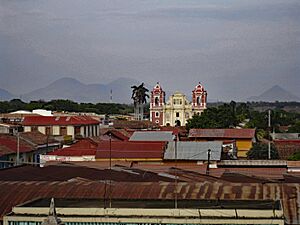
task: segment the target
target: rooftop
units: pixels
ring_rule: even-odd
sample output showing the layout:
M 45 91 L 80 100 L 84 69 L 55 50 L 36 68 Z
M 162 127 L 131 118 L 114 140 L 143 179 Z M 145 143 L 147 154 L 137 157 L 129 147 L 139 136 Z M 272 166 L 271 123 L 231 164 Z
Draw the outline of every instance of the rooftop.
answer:
M 174 136 L 172 131 L 138 131 L 134 132 L 132 136 L 131 136 L 129 140 L 132 141 L 172 141 L 174 140 Z
M 191 129 L 189 132 L 189 137 L 192 138 L 229 138 L 234 139 L 238 138 L 245 139 L 251 139 L 255 137 L 255 129 Z
M 11 211 L 13 206 L 29 201 L 36 198 L 49 198 L 53 197 L 57 199 L 65 198 L 90 199 L 108 199 L 110 196 L 114 205 L 114 201 L 133 200 L 142 200 L 149 203 L 153 200 L 159 200 L 174 201 L 174 182 L 170 183 L 164 182 L 148 182 L 144 183 L 128 182 L 112 182 L 111 196 L 108 195 L 109 184 L 96 181 L 49 182 L 42 181 L 36 182 L 30 181 L 25 182 L 11 181 L 0 181 L 0 202 L 7 202 L 0 205 L 0 217 Z M 281 199 L 286 224 L 300 224 L 299 203 L 299 184 L 270 184 L 246 183 L 248 184 L 238 183 L 214 182 L 191 182 L 187 183 L 179 182 L 177 187 L 179 191 L 177 192 L 178 201 L 187 200 L 216 200 L 211 203 L 222 200 L 253 200 L 257 201 L 266 200 Z
M 273 209 L 277 209 L 277 210 L 281 208 L 280 201 L 266 200 L 201 200 L 188 200 L 180 199 L 178 202 L 178 208 L 215 209 L 259 209 L 264 210 Z M 127 199 L 125 200 L 115 200 L 111 203 L 113 208 L 174 208 L 174 200 L 135 200 Z M 55 208 L 103 208 L 105 203 L 104 199 L 84 199 L 57 198 L 55 201 Z M 51 198 L 41 198 L 18 206 L 20 207 L 49 207 Z
M 212 150 L 211 151 L 211 154 L 210 159 L 214 161 L 219 161 L 221 158 L 222 144 L 224 144 L 220 141 L 206 142 L 183 142 L 179 141 L 176 146 L 176 142 L 171 142 L 169 143 L 164 155 L 164 159 L 169 160 L 174 160 L 175 158 L 175 146 L 177 147 L 177 159 L 180 160 L 208 160 L 208 149 Z
M 93 124 L 96 125 L 100 123 L 99 121 L 92 118 L 93 117 L 85 116 L 32 116 L 30 117 L 25 117 L 22 123 L 24 126 L 41 125 L 47 126 L 47 125 L 51 126 L 52 125 L 89 125 Z
M 99 144 L 96 154 L 96 158 L 99 159 L 107 159 L 111 158 L 118 159 L 130 159 L 128 158 L 135 159 L 141 158 L 144 159 L 151 158 L 162 159 L 166 144 L 166 142 L 140 141 L 104 141 Z

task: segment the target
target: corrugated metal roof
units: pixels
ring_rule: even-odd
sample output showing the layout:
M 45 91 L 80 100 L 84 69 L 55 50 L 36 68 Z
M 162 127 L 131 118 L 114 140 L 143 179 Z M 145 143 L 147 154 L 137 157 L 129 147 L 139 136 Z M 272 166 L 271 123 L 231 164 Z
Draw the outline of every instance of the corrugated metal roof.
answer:
M 134 132 L 132 136 L 131 136 L 129 140 L 132 141 L 173 141 L 174 137 L 173 132 L 171 131 L 138 131 Z
M 100 123 L 99 121 L 92 118 L 93 117 L 85 116 L 33 116 L 29 117 L 25 117 L 22 123 L 23 126 L 30 126 L 35 125 L 33 126 L 40 125 L 96 125 Z
M 18 137 L 9 135 L 3 134 L 1 134 L 0 137 L 0 146 L 4 146 L 3 147 L 0 153 L 2 155 L 11 154 L 12 152 L 16 153 L 17 151 L 17 138 Z M 34 151 L 34 146 L 29 144 L 20 138 L 19 143 L 19 151 L 20 153 Z
M 300 133 L 274 133 L 276 134 L 271 134 L 271 135 L 273 139 L 288 140 L 300 140 Z
M 255 137 L 255 129 L 191 129 L 189 132 L 189 137 L 194 138 L 230 138 L 234 139 L 241 138 L 251 139 Z
M 166 142 L 160 142 L 130 141 L 112 141 L 111 143 L 108 141 L 104 141 L 99 144 L 98 149 L 96 153 L 96 158 L 99 159 L 109 159 L 110 157 L 116 159 L 124 159 L 135 158 L 133 159 L 142 158 L 157 158 L 162 159 L 163 157 L 164 150 L 166 145 Z
M 219 161 L 221 158 L 222 144 L 224 144 L 220 141 L 206 142 L 183 142 L 179 141 L 178 143 L 177 141 L 177 159 L 180 160 L 208 160 L 208 149 L 212 150 L 211 151 L 211 154 L 210 159 L 214 161 Z M 169 142 L 166 150 L 164 155 L 164 159 L 169 160 L 174 160 L 175 158 L 175 148 L 176 142 Z
M 99 181 L 111 180 L 121 182 L 119 181 L 133 182 L 146 182 L 169 181 L 173 181 L 173 179 L 169 177 L 162 176 L 157 173 L 149 171 L 142 170 L 137 168 L 133 168 L 118 166 L 113 166 L 111 171 L 108 169 L 109 165 L 107 162 L 105 168 L 100 169 L 76 166 L 70 164 L 51 166 L 42 167 L 26 166 L 21 166 L 4 169 L 0 170 L 0 180 L 5 181 L 67 181 L 75 179 L 81 179 Z
M 83 181 L 65 182 L 2 182 L 0 184 L 0 202 L 5 204 L 0 204 L 0 217 L 11 211 L 12 207 L 18 204 L 37 198 L 100 198 L 125 199 L 141 199 L 145 200 L 150 199 L 174 199 L 175 187 L 174 183 L 168 183 L 164 182 L 160 183 L 154 182 L 141 183 L 129 182 L 112 182 L 111 196 L 108 195 L 109 191 L 109 183 L 104 183 Z M 286 224 L 300 224 L 300 184 L 269 184 L 247 183 L 209 182 L 187 183 L 179 182 L 177 185 L 177 199 L 195 199 L 199 200 L 204 199 L 239 200 L 282 200 L 282 204 Z

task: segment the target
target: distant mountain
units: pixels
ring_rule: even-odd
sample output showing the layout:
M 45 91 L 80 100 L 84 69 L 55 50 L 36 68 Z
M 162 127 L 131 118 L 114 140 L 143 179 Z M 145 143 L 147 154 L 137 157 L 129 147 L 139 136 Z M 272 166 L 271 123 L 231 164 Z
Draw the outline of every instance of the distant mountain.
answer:
M 268 102 L 283 101 L 288 101 L 286 102 L 293 101 L 300 101 L 300 98 L 296 96 L 284 89 L 278 85 L 276 85 L 272 87 L 258 96 L 255 96 L 248 98 L 248 101 L 264 101 Z
M 8 90 L 2 89 L 0 87 L 0 101 L 4 101 L 13 99 L 14 97 L 14 95 L 7 91 Z
M 131 86 L 139 84 L 140 83 L 136 80 L 128 78 L 120 78 L 111 82 L 107 84 L 85 84 L 73 78 L 65 77 L 55 81 L 44 88 L 40 88 L 29 93 L 23 95 L 23 99 L 27 101 L 33 100 L 37 100 L 42 99 L 48 101 L 54 99 L 69 99 L 78 102 L 89 102 L 93 103 L 104 102 L 110 102 L 110 95 L 112 89 L 112 102 L 117 103 L 131 103 Z

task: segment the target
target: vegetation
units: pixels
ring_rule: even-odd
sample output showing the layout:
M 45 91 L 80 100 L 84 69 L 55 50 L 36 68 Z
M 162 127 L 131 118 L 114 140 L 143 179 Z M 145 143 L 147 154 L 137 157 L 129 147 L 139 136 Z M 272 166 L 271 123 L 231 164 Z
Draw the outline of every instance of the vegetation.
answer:
M 257 111 L 253 109 L 251 103 L 236 103 L 233 101 L 228 104 L 226 103 L 214 107 L 210 107 L 204 111 L 201 115 L 196 115 L 188 121 L 187 126 L 188 129 L 195 128 L 229 128 L 233 127 L 240 126 L 248 128 L 256 128 L 258 133 L 261 138 L 267 137 L 269 131 L 282 132 L 279 128 L 281 126 L 291 126 L 288 132 L 300 132 L 300 114 L 296 112 L 291 112 L 283 110 L 279 108 L 273 109 L 271 112 L 271 128 L 268 128 L 268 110 L 262 111 Z
M 290 127 L 289 126 L 288 132 L 291 133 L 300 133 L 300 120 L 298 120 L 295 124 Z
M 252 148 L 247 152 L 247 158 L 253 160 L 261 160 L 268 159 L 268 145 L 263 143 L 254 143 Z M 274 145 L 271 145 L 271 159 L 279 159 L 278 151 L 277 150 Z
M 246 103 L 242 103 L 238 105 L 233 101 L 228 104 L 226 103 L 217 107 L 212 107 L 205 110 L 204 111 L 201 115 L 194 115 L 192 119 L 188 120 L 187 127 L 187 129 L 196 128 L 228 128 L 235 127 L 240 123 L 244 121 L 245 119 L 249 117 L 249 112 L 250 112 L 248 107 Z
M 106 103 L 99 103 L 95 104 L 89 103 L 78 103 L 68 100 L 54 100 L 47 102 L 42 100 L 36 101 L 32 101 L 28 103 L 23 102 L 19 99 L 14 99 L 10 101 L 4 101 L 0 102 L 0 113 L 7 113 L 19 110 L 27 110 L 31 111 L 35 109 L 42 109 L 56 111 L 80 112 L 90 112 L 100 114 L 127 114 L 133 112 L 133 106 L 124 104 Z
M 299 161 L 300 159 L 300 151 L 299 151 L 295 153 L 289 157 L 288 156 L 288 160 L 295 161 Z

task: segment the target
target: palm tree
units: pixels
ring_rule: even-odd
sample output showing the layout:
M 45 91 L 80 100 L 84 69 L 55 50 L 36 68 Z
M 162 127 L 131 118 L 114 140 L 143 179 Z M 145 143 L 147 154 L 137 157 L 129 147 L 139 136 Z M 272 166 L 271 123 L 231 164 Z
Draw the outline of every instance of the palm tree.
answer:
M 147 102 L 147 99 L 145 98 L 149 98 L 149 95 L 146 93 L 149 91 L 148 89 L 144 87 L 144 83 L 143 83 L 138 86 L 135 85 L 130 87 L 134 90 L 132 90 L 132 96 L 131 98 L 133 99 L 135 108 L 135 119 L 140 120 L 144 119 L 143 118 L 143 104 Z

